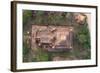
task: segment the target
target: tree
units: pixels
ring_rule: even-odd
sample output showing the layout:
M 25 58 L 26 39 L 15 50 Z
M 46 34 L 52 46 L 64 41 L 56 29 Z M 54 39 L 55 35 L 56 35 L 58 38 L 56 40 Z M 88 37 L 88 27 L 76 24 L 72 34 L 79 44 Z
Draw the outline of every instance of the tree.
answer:
M 30 26 L 29 22 L 31 21 L 32 17 L 32 11 L 28 10 L 23 10 L 23 27 L 24 31 L 26 29 L 28 29 L 26 28 Z
M 88 24 L 86 23 L 82 25 L 79 25 L 79 28 L 77 32 L 77 36 L 79 43 L 83 45 L 83 48 L 90 48 L 90 34 L 88 28 Z

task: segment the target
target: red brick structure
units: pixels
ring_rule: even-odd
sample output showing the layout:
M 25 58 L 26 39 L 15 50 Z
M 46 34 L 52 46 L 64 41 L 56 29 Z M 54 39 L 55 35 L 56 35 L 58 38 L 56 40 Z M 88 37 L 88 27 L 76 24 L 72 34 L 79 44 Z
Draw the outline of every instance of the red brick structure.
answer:
M 32 42 L 31 40 L 31 47 L 33 50 L 39 48 L 44 48 L 42 49 L 50 52 L 54 52 L 65 51 L 69 49 L 72 49 L 73 47 L 73 27 L 65 26 L 55 26 L 49 25 L 51 26 L 39 25 L 32 25 L 32 29 L 31 38 Z

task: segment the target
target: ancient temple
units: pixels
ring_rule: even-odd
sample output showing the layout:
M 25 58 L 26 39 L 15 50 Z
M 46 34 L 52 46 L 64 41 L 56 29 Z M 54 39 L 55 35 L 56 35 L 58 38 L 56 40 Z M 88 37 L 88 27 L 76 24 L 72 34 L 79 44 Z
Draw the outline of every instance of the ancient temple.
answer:
M 31 38 L 32 42 L 31 40 L 31 47 L 32 49 L 36 48 L 34 49 L 39 48 L 43 48 L 43 50 L 50 52 L 59 52 L 66 51 L 73 48 L 73 27 L 69 26 L 57 26 L 49 25 L 51 26 L 39 25 L 32 25 L 32 29 Z

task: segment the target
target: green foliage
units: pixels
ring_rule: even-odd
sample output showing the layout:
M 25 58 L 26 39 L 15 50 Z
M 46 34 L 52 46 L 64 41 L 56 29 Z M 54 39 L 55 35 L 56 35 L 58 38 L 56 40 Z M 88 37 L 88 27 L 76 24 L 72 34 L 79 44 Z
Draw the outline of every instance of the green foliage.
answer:
M 31 25 L 30 22 L 32 19 L 32 11 L 28 10 L 23 10 L 23 31 L 28 30 Z
M 36 11 L 34 20 L 34 24 L 42 24 L 43 22 L 43 18 L 44 12 L 42 11 Z
M 48 54 L 46 53 L 42 53 L 39 55 L 37 55 L 37 61 L 48 61 Z
M 86 38 L 87 37 L 83 34 L 81 34 L 80 33 L 79 38 L 80 43 L 83 43 L 87 41 Z
M 23 46 L 23 55 L 27 55 L 29 53 L 29 49 L 28 45 L 24 43 Z
M 73 14 L 73 13 L 64 12 L 60 12 L 48 11 L 37 11 L 27 10 L 23 10 L 23 23 L 26 24 L 31 20 L 33 24 L 38 24 L 36 25 L 40 24 L 38 25 L 45 24 L 50 24 L 51 25 L 52 24 L 57 25 L 61 25 L 65 24 L 68 25 L 67 22 L 71 22 Z M 29 25 L 30 25 L 30 24 L 29 23 Z M 27 27 L 27 26 L 26 25 L 26 27 Z
M 41 11 L 27 10 L 23 10 L 23 29 L 24 31 L 29 30 L 30 30 L 32 24 L 39 25 L 72 25 L 73 17 L 73 13 L 67 12 L 62 12 L 48 11 Z
M 23 62 L 27 62 L 28 60 L 29 49 L 27 44 L 25 42 L 23 45 Z
M 47 52 L 43 51 L 43 49 L 42 48 L 38 48 L 38 53 L 37 51 L 38 55 L 37 53 L 36 58 L 35 60 L 38 61 L 48 61 L 49 57 L 49 54 Z
M 62 17 L 62 13 L 53 12 L 55 13 L 51 14 L 49 12 L 48 18 L 49 24 L 55 24 L 53 25 L 60 24 L 61 24 L 63 16 Z
M 32 16 L 32 12 L 29 10 L 23 10 L 23 24 L 25 24 L 30 20 Z
M 83 45 L 83 48 L 90 48 L 90 34 L 87 26 L 87 22 L 86 24 L 82 25 L 80 25 L 78 31 L 77 32 L 77 38 L 79 42 L 79 43 Z M 81 29 L 80 27 L 81 26 Z

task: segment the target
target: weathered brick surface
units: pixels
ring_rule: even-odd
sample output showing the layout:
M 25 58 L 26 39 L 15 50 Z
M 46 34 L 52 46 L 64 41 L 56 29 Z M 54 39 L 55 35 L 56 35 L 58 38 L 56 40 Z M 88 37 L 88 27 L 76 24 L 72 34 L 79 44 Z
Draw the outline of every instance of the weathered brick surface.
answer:
M 38 47 L 42 48 L 48 51 L 58 51 L 56 50 L 61 51 L 63 51 L 69 49 L 73 47 L 73 27 L 65 26 L 51 26 L 53 25 L 48 26 L 32 25 L 32 32 L 31 37 L 32 37 L 31 41 L 32 39 L 31 46 L 33 50 L 37 48 Z

